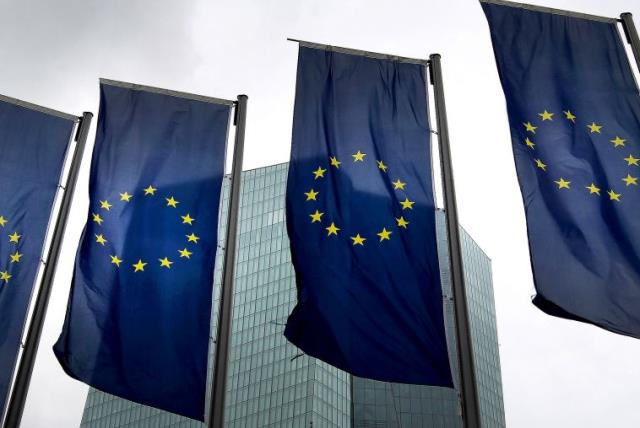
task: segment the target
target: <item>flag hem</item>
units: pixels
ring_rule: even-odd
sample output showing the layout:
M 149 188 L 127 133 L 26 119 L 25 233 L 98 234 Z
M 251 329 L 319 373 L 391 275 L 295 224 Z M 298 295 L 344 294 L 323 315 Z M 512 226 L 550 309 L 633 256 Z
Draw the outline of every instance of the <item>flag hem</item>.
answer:
M 568 311 L 558 304 L 544 297 L 541 293 L 536 291 L 536 294 L 530 302 L 541 311 L 547 314 L 554 317 L 591 325 L 613 333 L 633 338 L 640 339 L 640 336 L 631 332 L 625 330 L 621 330 L 609 325 L 585 318 Z

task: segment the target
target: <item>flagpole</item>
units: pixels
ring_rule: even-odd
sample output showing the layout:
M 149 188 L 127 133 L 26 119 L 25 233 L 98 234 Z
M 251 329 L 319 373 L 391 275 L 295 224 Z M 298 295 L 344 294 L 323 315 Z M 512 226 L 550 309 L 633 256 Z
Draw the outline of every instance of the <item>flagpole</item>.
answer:
M 22 417 L 37 353 L 52 289 L 53 281 L 64 235 L 80 167 L 93 114 L 85 111 L 80 119 L 75 140 L 76 144 L 66 182 L 58 216 L 54 227 L 52 239 L 48 254 L 45 262 L 45 266 L 35 304 L 12 392 L 4 424 L 4 428 L 14 428 L 19 426 Z
M 624 31 L 628 42 L 631 46 L 639 71 L 640 69 L 640 39 L 633 20 L 632 14 L 629 12 L 625 12 L 620 15 L 621 20 Z
M 473 353 L 464 276 L 454 182 L 450 149 L 442 73 L 439 54 L 431 54 L 430 59 L 430 76 L 434 91 L 435 106 L 444 198 L 452 286 L 459 367 L 463 422 L 466 428 L 476 428 L 481 426 Z
M 231 179 L 224 259 L 222 289 L 221 287 L 218 315 L 213 382 L 211 390 L 212 396 L 209 418 L 209 428 L 223 428 L 229 350 L 233 305 L 237 231 L 244 144 L 247 104 L 248 96 L 239 94 L 235 107 L 235 140 Z

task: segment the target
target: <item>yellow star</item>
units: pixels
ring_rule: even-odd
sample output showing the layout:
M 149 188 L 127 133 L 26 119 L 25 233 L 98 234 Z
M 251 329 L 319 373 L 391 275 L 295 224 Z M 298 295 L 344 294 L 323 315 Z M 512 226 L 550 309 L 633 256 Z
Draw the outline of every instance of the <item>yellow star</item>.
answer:
M 330 160 L 331 165 L 337 168 L 339 168 L 339 167 L 341 163 L 342 162 L 338 161 L 336 157 L 331 157 Z
M 529 148 L 534 149 L 535 143 L 532 141 L 527 137 L 525 140 L 525 143 Z
M 191 235 L 184 235 L 187 237 L 188 241 L 189 242 L 193 242 L 197 244 L 200 237 L 197 236 L 193 233 L 189 234 Z
M 326 169 L 324 169 L 319 166 L 317 170 L 313 171 L 314 177 L 315 175 L 314 179 L 323 178 L 324 178 L 324 174 L 326 171 Z
M 316 197 L 319 193 L 320 192 L 317 192 L 312 189 L 308 192 L 304 192 L 304 193 L 307 197 L 306 201 L 314 200 L 315 201 L 317 200 Z
M 125 191 L 124 193 L 120 193 L 120 199 L 121 201 L 130 202 L 132 195 L 128 194 L 129 193 Z
M 147 195 L 154 195 L 157 189 L 155 188 L 151 185 L 148 186 L 148 187 L 144 189 L 144 194 Z
M 96 242 L 104 246 L 108 241 L 106 240 L 102 234 L 97 234 L 95 235 L 96 239 Z
M 628 173 L 627 177 L 622 179 L 626 184 L 626 186 L 634 185 L 638 185 L 638 177 L 633 177 L 629 174 Z
M 412 209 L 413 204 L 415 204 L 415 202 L 414 201 L 410 201 L 407 197 L 405 200 L 406 201 L 401 201 L 402 209 Z
M 364 246 L 364 241 L 366 241 L 366 238 L 362 237 L 358 234 L 354 237 L 350 237 L 350 238 L 353 242 L 353 246 L 358 245 Z
M 12 275 L 9 274 L 8 271 L 2 271 L 4 272 L 0 272 L 0 281 L 4 280 L 7 284 L 12 276 Z
M 10 235 L 8 235 L 9 237 L 9 242 L 16 243 L 18 243 L 20 239 L 22 236 L 18 234 L 18 233 L 14 231 L 14 233 Z
M 548 120 L 552 122 L 554 113 L 552 113 L 548 112 L 545 108 L 544 112 L 538 114 L 542 119 L 542 121 L 546 121 Z
M 384 161 L 377 161 L 377 164 L 378 168 L 384 172 L 386 172 L 388 168 L 389 167 L 382 162 Z
M 7 222 L 7 221 L 4 217 L 0 215 L 0 226 L 4 227 Z
M 332 222 L 330 226 L 325 228 L 328 232 L 328 236 L 332 235 L 336 235 L 337 236 L 339 230 L 341 230 L 340 228 L 336 227 L 334 223 Z
M 640 158 L 636 158 L 632 155 L 629 155 L 629 157 L 623 159 L 628 162 L 628 166 L 634 165 L 636 166 L 640 166 L 638 163 L 640 160 Z
M 593 183 L 590 184 L 592 185 L 586 187 L 590 192 L 590 194 L 593 194 L 600 195 L 600 188 L 599 188 Z
M 590 133 L 601 133 L 601 130 L 602 126 L 600 125 L 598 125 L 594 122 L 591 123 L 593 124 L 587 125 L 588 129 L 589 127 Z
M 99 214 L 100 213 L 92 213 L 93 219 L 93 221 L 97 223 L 99 225 L 101 225 L 104 220 L 103 220 Z
M 405 220 L 403 216 L 399 217 L 401 218 L 396 218 L 396 220 L 398 227 L 401 227 L 406 229 L 409 222 Z
M 616 136 L 613 140 L 609 140 L 614 144 L 614 147 L 624 146 L 626 141 L 626 140 L 621 138 L 618 136 Z
M 610 200 L 620 201 L 620 198 L 621 194 L 616 192 L 612 190 L 610 190 L 607 192 L 610 198 Z
M 572 114 L 573 113 L 569 110 L 565 111 L 562 112 L 565 114 L 566 119 L 572 121 L 574 124 L 575 122 L 576 116 Z
M 109 211 L 112 206 L 108 201 L 109 200 L 104 200 L 106 201 L 100 201 L 101 208 L 106 210 Z
M 406 183 L 403 182 L 399 179 L 398 179 L 394 182 L 392 182 L 393 185 L 395 190 L 401 189 L 399 190 L 404 190 L 405 188 Z
M 535 159 L 536 165 L 536 166 L 544 171 L 546 171 L 546 169 L 547 165 L 543 163 L 540 159 Z
M 558 181 L 554 181 L 557 185 L 558 183 L 558 189 L 567 188 L 565 189 L 570 189 L 570 181 L 567 181 L 562 178 L 561 177 Z
M 134 272 L 143 271 L 144 271 L 144 267 L 148 264 L 146 262 L 142 262 L 142 261 L 140 258 L 139 261 L 135 264 L 131 265 L 135 268 Z
M 167 206 L 168 206 L 172 207 L 177 208 L 177 203 L 178 205 L 179 201 L 175 200 L 173 196 L 169 197 L 171 198 L 165 198 L 167 202 Z
M 391 231 L 387 231 L 386 228 L 383 228 L 383 230 L 377 234 L 380 238 L 380 242 L 382 242 L 384 240 L 390 240 L 390 236 L 392 233 Z
M 165 267 L 169 269 L 171 268 L 171 264 L 175 263 L 171 261 L 166 257 L 165 257 L 161 259 L 157 259 L 160 261 L 160 265 L 161 267 Z
M 189 249 L 185 248 L 182 250 L 178 250 L 179 253 L 181 258 L 185 258 L 190 259 L 190 257 L 192 254 L 193 253 L 187 250 Z
M 365 161 L 364 160 L 364 156 L 366 156 L 366 154 L 361 152 L 359 149 L 358 152 L 352 155 L 353 159 L 354 157 L 354 162 L 360 161 L 361 162 Z
M 181 216 L 182 220 L 183 220 L 182 222 L 183 224 L 187 224 L 192 225 L 193 221 L 195 221 L 195 219 L 189 216 L 191 215 L 187 214 L 185 216 Z
M 310 216 L 312 219 L 312 223 L 319 222 L 321 222 L 321 218 L 324 213 L 322 213 L 317 210 L 316 211 L 316 212 L 312 214 L 310 214 Z
M 534 134 L 535 134 L 535 130 L 538 128 L 534 126 L 530 123 L 532 122 L 527 122 L 522 124 L 526 127 L 526 131 L 531 132 Z
M 111 263 L 117 265 L 115 266 L 119 267 L 122 261 L 123 260 L 119 259 L 117 255 L 110 255 L 111 261 Z
M 10 254 L 11 261 L 9 262 L 14 263 L 18 263 L 21 261 L 21 257 L 24 255 L 17 251 L 13 254 Z

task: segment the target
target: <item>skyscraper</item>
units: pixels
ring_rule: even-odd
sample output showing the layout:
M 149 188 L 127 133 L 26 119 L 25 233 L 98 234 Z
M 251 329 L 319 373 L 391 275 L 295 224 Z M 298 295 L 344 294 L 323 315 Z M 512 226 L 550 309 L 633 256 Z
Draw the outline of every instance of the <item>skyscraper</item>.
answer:
M 425 426 L 461 426 L 457 394 L 453 389 L 384 383 L 355 378 L 322 362 L 305 355 L 287 342 L 282 333 L 286 319 L 296 301 L 295 277 L 291 263 L 284 214 L 287 163 L 243 172 L 232 333 L 227 390 L 226 423 L 228 427 L 270 427 Z M 476 359 L 482 417 L 486 427 L 504 427 L 504 416 L 494 307 L 489 259 L 467 234 L 463 233 L 463 247 Z M 81 426 L 94 428 L 137 427 L 176 427 L 203 428 L 201 423 L 137 404 L 91 389 L 88 394 Z M 439 248 L 445 298 L 445 319 L 451 355 L 455 355 L 455 341 L 452 326 L 453 316 L 451 301 L 443 215 L 438 215 Z M 225 180 L 223 192 L 220 237 L 225 236 L 229 183 Z M 215 273 L 216 290 L 219 291 L 221 273 L 219 265 Z M 453 357 L 452 364 L 457 372 L 457 363 Z M 216 323 L 217 313 L 211 320 Z

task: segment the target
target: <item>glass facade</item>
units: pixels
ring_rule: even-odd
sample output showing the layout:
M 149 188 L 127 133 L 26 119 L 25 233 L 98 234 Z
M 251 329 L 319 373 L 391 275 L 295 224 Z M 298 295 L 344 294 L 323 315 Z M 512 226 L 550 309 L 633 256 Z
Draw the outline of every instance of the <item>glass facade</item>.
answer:
M 296 348 L 288 343 L 282 334 L 286 320 L 296 301 L 295 281 L 284 217 L 287 164 L 243 172 L 242 197 L 240 203 L 240 224 L 236 273 L 236 284 L 229 370 L 226 419 L 228 427 L 310 427 L 348 426 L 350 418 L 350 380 L 347 374 L 314 359 L 301 354 Z
M 450 389 L 385 383 L 355 378 L 328 365 L 307 356 L 288 343 L 282 334 L 287 317 L 296 302 L 295 280 L 284 218 L 287 163 L 243 172 L 233 317 L 225 423 L 230 427 L 268 427 L 427 426 L 461 426 L 456 392 Z M 488 428 L 504 426 L 501 385 L 489 260 L 467 234 L 463 234 L 465 270 L 470 291 L 472 326 L 474 335 L 483 420 Z M 90 388 L 80 426 L 95 428 L 135 427 L 166 427 L 203 428 L 202 423 L 118 398 Z M 445 313 L 449 338 L 455 337 L 451 330 L 452 308 L 447 288 L 448 270 L 442 215 L 438 218 L 441 256 L 445 289 Z M 221 204 L 220 249 L 224 244 L 229 183 L 225 180 Z M 217 293 L 221 280 L 221 248 L 218 253 L 215 280 Z M 450 340 L 450 354 L 455 356 L 455 341 Z M 217 316 L 215 309 L 212 321 L 215 327 Z
M 505 427 L 505 420 L 502 393 L 502 386 L 490 260 L 468 234 L 462 229 L 461 240 L 468 302 L 482 423 L 484 427 Z M 428 386 L 388 383 L 353 377 L 353 421 L 355 427 L 463 427 L 457 390 Z M 444 313 L 450 360 L 456 384 L 459 376 L 455 335 L 455 321 L 451 287 L 445 216 L 442 210 L 436 215 L 439 259 L 443 292 Z

